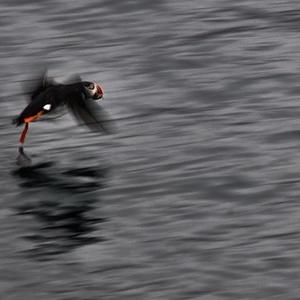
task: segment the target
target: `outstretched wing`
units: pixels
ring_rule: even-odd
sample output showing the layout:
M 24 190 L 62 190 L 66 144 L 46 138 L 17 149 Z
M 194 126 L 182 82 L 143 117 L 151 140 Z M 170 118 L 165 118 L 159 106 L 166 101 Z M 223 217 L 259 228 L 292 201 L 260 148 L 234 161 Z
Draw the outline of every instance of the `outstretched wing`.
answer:
M 74 94 L 71 100 L 67 102 L 67 104 L 71 112 L 77 120 L 77 121 L 82 122 L 92 130 L 97 131 L 101 131 L 108 134 L 113 132 L 112 122 L 109 118 L 108 115 L 101 106 L 92 99 L 87 99 L 84 95 L 76 93 L 78 94 Z
M 56 83 L 53 79 L 48 77 L 47 74 L 47 69 L 42 69 L 39 73 L 39 75 L 35 78 L 30 80 L 23 83 L 23 88 L 24 92 L 27 97 L 28 102 L 32 101 L 43 92 L 48 88 L 56 85 Z

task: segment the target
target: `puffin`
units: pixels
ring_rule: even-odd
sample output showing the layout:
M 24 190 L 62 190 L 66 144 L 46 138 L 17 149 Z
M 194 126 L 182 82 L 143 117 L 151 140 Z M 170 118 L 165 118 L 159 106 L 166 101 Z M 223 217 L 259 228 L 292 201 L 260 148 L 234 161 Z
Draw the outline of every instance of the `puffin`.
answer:
M 103 99 L 103 89 L 98 82 L 82 81 L 79 75 L 73 75 L 71 79 L 69 79 L 67 83 L 58 83 L 47 76 L 47 72 L 44 72 L 35 85 L 28 93 L 28 104 L 18 116 L 13 119 L 13 123 L 17 126 L 24 126 L 19 139 L 20 144 L 19 151 L 21 154 L 23 151 L 23 145 L 25 142 L 30 123 L 38 121 L 56 112 L 63 111 L 66 107 L 79 122 L 83 123 L 92 130 L 96 130 L 105 133 L 110 133 L 111 129 L 105 112 L 98 102 Z

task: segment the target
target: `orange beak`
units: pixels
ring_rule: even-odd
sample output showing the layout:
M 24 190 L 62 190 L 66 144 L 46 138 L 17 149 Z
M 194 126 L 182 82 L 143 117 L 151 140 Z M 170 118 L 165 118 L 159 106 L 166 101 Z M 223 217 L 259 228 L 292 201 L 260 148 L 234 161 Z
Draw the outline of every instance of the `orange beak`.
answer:
M 103 94 L 103 90 L 98 83 L 97 85 L 96 83 L 96 90 L 97 88 L 96 96 L 97 94 L 97 99 L 101 99 L 102 98 L 104 93 Z

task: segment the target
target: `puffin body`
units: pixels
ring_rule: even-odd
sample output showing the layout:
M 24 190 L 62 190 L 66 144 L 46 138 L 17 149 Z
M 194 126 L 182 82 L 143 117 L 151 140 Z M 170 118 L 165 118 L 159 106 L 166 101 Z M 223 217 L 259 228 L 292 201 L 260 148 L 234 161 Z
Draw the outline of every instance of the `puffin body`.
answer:
M 76 81 L 69 84 L 58 84 L 52 80 L 47 78 L 45 74 L 40 80 L 38 85 L 30 92 L 29 99 L 29 103 L 21 113 L 12 122 L 18 126 L 25 124 L 24 129 L 20 137 L 20 143 L 24 144 L 26 136 L 30 123 L 38 120 L 44 116 L 53 112 L 61 110 L 63 107 L 67 107 L 77 120 L 81 121 L 87 125 L 90 129 L 102 131 L 106 133 L 109 132 L 108 124 L 105 119 L 105 113 L 97 101 L 103 98 L 103 91 L 99 84 L 94 82 L 82 81 L 79 76 L 76 76 Z

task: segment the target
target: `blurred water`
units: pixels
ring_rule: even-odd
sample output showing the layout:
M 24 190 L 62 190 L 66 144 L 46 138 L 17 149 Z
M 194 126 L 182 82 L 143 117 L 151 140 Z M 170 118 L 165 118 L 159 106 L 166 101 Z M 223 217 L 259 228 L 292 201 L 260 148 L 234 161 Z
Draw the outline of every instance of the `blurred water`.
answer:
M 299 150 L 300 123 L 299 86 L 300 2 L 294 0 L 234 1 L 201 0 L 175 1 L 167 0 L 95 1 L 30 1 L 2 0 L 0 6 L 1 147 L 0 250 L 0 298 L 9 300 L 24 299 L 85 299 L 299 299 L 300 259 Z M 100 136 L 76 125 L 70 116 L 65 116 L 54 123 L 41 122 L 31 125 L 26 149 L 35 163 L 32 168 L 19 169 L 15 164 L 19 130 L 11 126 L 11 118 L 22 110 L 25 104 L 21 86 L 41 65 L 48 65 L 51 74 L 59 79 L 78 72 L 84 79 L 98 81 L 104 86 L 105 94 L 104 106 L 116 123 L 118 132 L 110 136 Z

